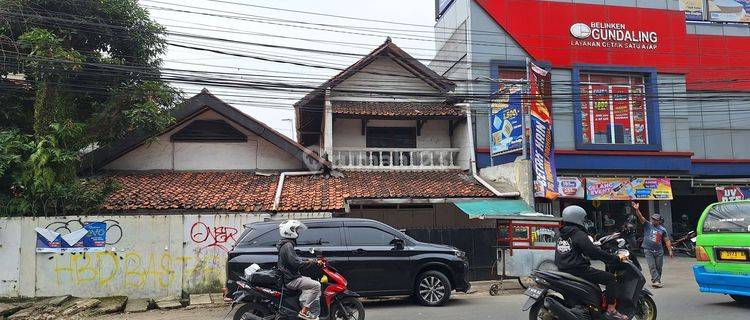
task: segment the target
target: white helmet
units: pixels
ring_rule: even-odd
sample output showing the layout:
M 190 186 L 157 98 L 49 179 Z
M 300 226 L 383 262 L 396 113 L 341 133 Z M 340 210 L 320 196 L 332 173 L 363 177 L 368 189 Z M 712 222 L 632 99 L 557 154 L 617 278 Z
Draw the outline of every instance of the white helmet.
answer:
M 297 239 L 302 231 L 306 230 L 307 228 L 303 223 L 297 220 L 288 220 L 283 222 L 279 226 L 279 232 L 282 238 L 291 239 Z

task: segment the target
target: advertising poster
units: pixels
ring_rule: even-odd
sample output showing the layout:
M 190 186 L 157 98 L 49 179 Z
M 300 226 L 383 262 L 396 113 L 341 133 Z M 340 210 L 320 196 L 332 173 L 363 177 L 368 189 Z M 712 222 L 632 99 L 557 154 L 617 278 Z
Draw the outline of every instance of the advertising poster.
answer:
M 625 143 L 630 145 L 632 142 L 631 122 L 630 103 L 630 86 L 613 86 L 611 90 L 612 92 L 612 98 L 614 123 L 615 143 L 621 144 Z
M 585 193 L 585 188 L 584 184 L 583 179 L 576 177 L 558 177 L 558 190 L 561 198 L 584 199 Z
M 716 187 L 718 201 L 723 202 L 743 200 L 750 198 L 750 187 L 743 187 L 732 186 L 728 187 Z
M 645 97 L 643 89 L 641 86 L 634 86 L 631 91 L 632 111 L 632 116 L 634 135 L 634 144 L 648 144 L 647 114 L 647 111 L 645 105 Z
M 709 20 L 713 21 L 728 22 L 750 22 L 750 0 L 708 0 L 709 12 Z
M 551 74 L 545 70 L 530 62 L 529 69 L 529 80 L 530 86 L 529 91 L 531 98 L 530 114 L 531 122 L 530 138 L 531 140 L 531 150 L 530 157 L 532 164 L 534 187 L 534 193 L 536 197 L 542 197 L 550 199 L 554 199 L 559 195 L 557 191 L 558 187 L 554 154 L 554 148 L 552 132 L 551 103 Z
M 621 178 L 586 178 L 587 200 L 598 200 L 603 201 L 610 200 L 672 200 L 673 196 L 670 179 L 664 178 L 637 178 L 633 179 Z
M 592 85 L 591 97 L 592 103 L 592 113 L 593 143 L 611 143 L 610 101 L 609 88 L 605 85 Z
M 705 0 L 679 0 L 680 10 L 684 11 L 686 16 L 686 20 L 693 21 L 699 21 L 704 19 L 705 5 Z
M 64 233 L 58 232 L 63 230 L 53 230 L 39 227 L 35 228 L 37 235 L 37 241 L 36 252 L 41 253 L 78 252 L 100 252 L 105 250 L 106 238 L 106 229 L 107 227 L 105 222 L 83 222 L 83 229 L 73 230 L 69 230 L 64 227 Z
M 491 152 L 493 156 L 523 149 L 523 120 L 522 107 L 523 87 L 519 85 L 514 85 L 507 87 L 500 91 L 499 96 L 493 100 L 491 106 L 490 129 L 490 144 Z

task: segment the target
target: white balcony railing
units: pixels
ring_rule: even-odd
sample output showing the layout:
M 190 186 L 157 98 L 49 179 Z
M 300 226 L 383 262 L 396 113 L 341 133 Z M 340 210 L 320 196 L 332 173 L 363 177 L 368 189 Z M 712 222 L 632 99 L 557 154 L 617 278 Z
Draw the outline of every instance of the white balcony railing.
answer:
M 399 149 L 387 148 L 334 148 L 333 153 L 333 166 L 340 169 L 363 170 L 391 169 L 402 170 L 420 170 L 429 169 L 433 170 L 448 169 L 460 169 L 460 165 L 458 159 L 459 148 L 438 148 L 434 149 L 408 148 Z

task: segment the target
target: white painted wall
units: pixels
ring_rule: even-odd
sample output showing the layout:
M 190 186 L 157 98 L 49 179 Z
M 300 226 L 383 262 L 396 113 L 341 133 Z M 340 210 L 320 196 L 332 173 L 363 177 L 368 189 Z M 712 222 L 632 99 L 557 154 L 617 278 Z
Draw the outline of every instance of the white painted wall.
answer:
M 361 128 L 362 122 L 358 119 L 335 119 L 333 125 L 333 148 L 366 148 L 366 136 L 361 134 Z M 452 148 L 453 146 L 451 137 L 449 135 L 449 122 L 446 120 L 428 120 L 422 127 L 421 135 L 417 136 L 417 148 Z M 416 120 L 370 120 L 367 125 L 371 127 L 416 127 Z
M 215 142 L 180 142 L 174 143 L 170 141 L 170 136 L 189 124 L 189 122 L 181 125 L 168 132 L 157 137 L 150 143 L 145 144 L 124 155 L 105 166 L 106 170 L 288 170 L 304 168 L 304 164 L 290 154 L 251 132 L 216 113 L 212 110 L 208 110 L 193 120 L 224 120 L 238 130 L 248 136 L 248 141 L 239 143 Z
M 453 136 L 451 138 L 451 145 L 455 148 L 460 148 L 458 156 L 458 162 L 462 169 L 467 170 L 471 169 L 471 153 L 474 149 L 469 138 L 469 135 L 466 121 L 463 121 L 454 128 Z
M 380 57 L 364 68 L 349 78 L 332 89 L 331 96 L 331 101 L 340 100 L 371 100 L 375 101 L 389 98 L 388 101 L 441 101 L 440 99 L 420 97 L 413 96 L 413 93 L 422 93 L 439 94 L 439 91 L 418 78 L 413 74 L 399 65 L 390 58 L 386 57 Z M 393 93 L 400 93 L 402 92 L 411 93 L 408 95 L 398 95 Z

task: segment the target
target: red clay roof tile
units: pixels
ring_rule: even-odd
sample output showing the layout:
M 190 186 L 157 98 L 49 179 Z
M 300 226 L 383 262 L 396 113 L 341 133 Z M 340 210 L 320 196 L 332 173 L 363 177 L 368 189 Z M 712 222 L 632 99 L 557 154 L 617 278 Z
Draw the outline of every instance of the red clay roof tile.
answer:
M 334 101 L 332 104 L 332 111 L 334 114 L 355 115 L 382 116 L 449 116 L 453 117 L 458 116 L 462 116 L 465 114 L 461 109 L 449 104 L 441 103 L 398 102 L 365 102 L 343 101 Z

